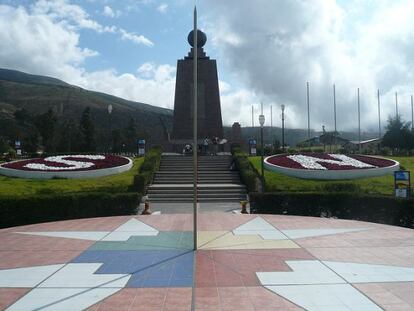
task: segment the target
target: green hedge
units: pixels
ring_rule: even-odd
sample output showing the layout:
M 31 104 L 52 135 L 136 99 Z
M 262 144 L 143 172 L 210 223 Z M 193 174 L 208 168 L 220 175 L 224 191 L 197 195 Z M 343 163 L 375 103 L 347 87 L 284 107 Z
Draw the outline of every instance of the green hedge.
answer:
M 248 158 L 247 154 L 237 147 L 232 149 L 233 158 L 239 171 L 241 180 L 246 186 L 249 192 L 254 192 L 258 190 L 259 175 L 255 168 L 253 167 Z
M 131 190 L 144 194 L 146 193 L 148 185 L 152 182 L 155 172 L 159 169 L 161 158 L 162 151 L 161 147 L 153 147 L 146 153 L 144 161 L 141 166 L 138 174 L 134 176 L 133 188 Z
M 387 196 L 379 196 L 342 192 L 344 193 L 300 193 L 296 194 L 286 193 L 250 193 L 251 213 L 293 215 L 322 217 L 334 217 L 342 219 L 348 219 L 365 221 L 414 228 L 414 199 L 397 199 Z
M 134 193 L 119 193 L 113 194 L 107 193 L 96 192 L 92 193 L 63 194 L 55 195 L 40 195 L 20 197 L 4 197 L 0 199 L 0 228 L 29 224 L 52 221 L 82 218 L 136 214 L 140 199 L 140 194 Z

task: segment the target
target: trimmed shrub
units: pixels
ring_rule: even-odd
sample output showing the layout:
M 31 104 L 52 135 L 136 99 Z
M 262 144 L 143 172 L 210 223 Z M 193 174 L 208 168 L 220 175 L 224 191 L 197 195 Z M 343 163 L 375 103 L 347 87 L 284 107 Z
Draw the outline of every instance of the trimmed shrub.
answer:
M 328 193 L 335 192 L 343 192 L 354 193 L 358 193 L 362 192 L 361 186 L 359 184 L 351 183 L 337 183 L 334 182 L 325 184 L 321 187 L 321 191 L 324 192 L 330 192 Z
M 131 191 L 136 191 L 140 193 L 145 194 L 147 190 L 148 185 L 152 182 L 155 172 L 159 169 L 161 158 L 162 151 L 161 147 L 152 147 L 146 154 L 143 162 L 140 167 L 139 174 L 135 175 L 133 185 Z
M 44 222 L 83 218 L 124 215 L 136 215 L 141 195 L 136 193 L 116 193 L 114 194 L 95 192 L 93 193 L 61 194 L 49 195 L 40 195 L 20 197 L 4 197 L 0 199 L 0 228 L 22 225 Z
M 235 148 L 231 151 L 233 151 L 233 158 L 239 171 L 242 182 L 245 184 L 249 192 L 253 192 L 258 190 L 259 180 L 259 175 L 256 169 L 252 165 L 248 159 L 246 153 L 241 151 L 240 148 Z
M 334 217 L 342 219 L 346 219 L 359 220 L 405 227 L 414 228 L 414 199 L 404 200 L 386 196 L 378 196 L 343 192 L 341 193 L 300 193 L 296 194 L 286 193 L 250 193 L 251 213 L 292 215 L 322 217 Z

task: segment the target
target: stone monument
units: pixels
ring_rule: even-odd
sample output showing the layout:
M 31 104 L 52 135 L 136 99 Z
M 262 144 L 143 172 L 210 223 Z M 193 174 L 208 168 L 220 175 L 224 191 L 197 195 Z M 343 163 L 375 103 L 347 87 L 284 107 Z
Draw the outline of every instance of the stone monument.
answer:
M 200 142 L 206 137 L 210 139 L 214 137 L 223 138 L 223 130 L 220 101 L 219 89 L 216 60 L 210 59 L 202 49 L 207 40 L 206 34 L 199 30 L 197 34 L 198 84 L 198 138 Z M 175 89 L 174 112 L 172 139 L 173 143 L 180 144 L 189 142 L 193 137 L 193 54 L 194 52 L 193 31 L 188 34 L 188 41 L 192 48 L 187 56 L 183 59 L 177 61 L 176 89 Z

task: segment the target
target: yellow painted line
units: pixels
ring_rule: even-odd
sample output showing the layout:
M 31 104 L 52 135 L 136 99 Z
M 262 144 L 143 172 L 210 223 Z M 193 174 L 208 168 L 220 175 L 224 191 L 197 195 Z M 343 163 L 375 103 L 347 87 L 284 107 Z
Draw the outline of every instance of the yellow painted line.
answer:
M 220 231 L 202 231 L 198 233 L 198 249 L 215 250 L 223 250 L 230 249 L 228 250 L 243 249 L 271 249 L 294 248 L 300 248 L 300 246 L 295 243 L 291 240 L 266 240 L 262 239 L 259 235 L 251 235 L 235 236 L 232 232 Z

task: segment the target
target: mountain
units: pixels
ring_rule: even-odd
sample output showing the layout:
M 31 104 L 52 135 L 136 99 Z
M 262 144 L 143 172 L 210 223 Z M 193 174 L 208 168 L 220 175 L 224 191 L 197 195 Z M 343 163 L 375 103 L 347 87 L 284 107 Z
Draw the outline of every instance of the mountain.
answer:
M 111 130 L 122 129 L 127 125 L 131 118 L 135 119 L 136 126 L 139 133 L 149 140 L 149 144 L 163 144 L 167 138 L 166 132 L 170 130 L 172 126 L 173 110 L 162 108 L 138 102 L 130 101 L 103 93 L 91 91 L 75 86 L 54 78 L 30 74 L 18 71 L 6 69 L 0 69 L 0 135 L 11 141 L 22 139 L 22 136 L 26 136 L 31 129 L 15 118 L 16 113 L 23 110 L 33 117 L 43 114 L 51 108 L 55 113 L 59 124 L 63 124 L 69 120 L 79 122 L 81 114 L 88 106 L 91 110 L 91 116 L 97 131 L 103 136 L 108 136 Z M 107 113 L 109 104 L 113 107 L 112 114 Z

